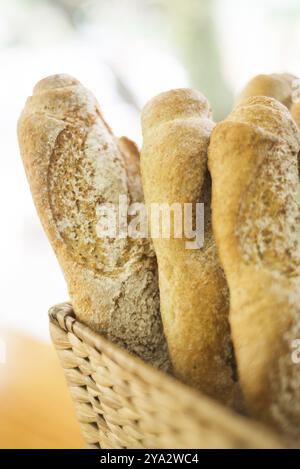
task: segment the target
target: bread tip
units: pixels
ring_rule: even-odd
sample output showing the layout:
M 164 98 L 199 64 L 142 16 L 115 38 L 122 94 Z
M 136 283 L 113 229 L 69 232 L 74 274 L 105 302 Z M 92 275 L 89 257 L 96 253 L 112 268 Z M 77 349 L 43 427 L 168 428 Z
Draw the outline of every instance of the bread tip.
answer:
M 160 123 L 178 118 L 184 118 L 194 116 L 196 112 L 211 119 L 212 113 L 210 105 L 206 97 L 198 90 L 187 88 L 179 88 L 163 92 L 159 94 L 146 103 L 143 109 L 141 121 L 143 129 L 155 126 Z
M 33 90 L 33 95 L 38 94 L 42 92 L 54 89 L 62 88 L 75 85 L 79 85 L 80 83 L 79 81 L 70 75 L 66 74 L 55 74 L 47 77 L 39 81 L 38 81 Z
M 242 99 L 237 103 L 233 112 L 237 112 L 236 111 L 246 107 L 253 108 L 257 106 L 261 106 L 277 111 L 286 116 L 290 117 L 290 113 L 287 107 L 280 101 L 273 97 L 267 96 L 258 95 L 256 96 L 249 96 Z

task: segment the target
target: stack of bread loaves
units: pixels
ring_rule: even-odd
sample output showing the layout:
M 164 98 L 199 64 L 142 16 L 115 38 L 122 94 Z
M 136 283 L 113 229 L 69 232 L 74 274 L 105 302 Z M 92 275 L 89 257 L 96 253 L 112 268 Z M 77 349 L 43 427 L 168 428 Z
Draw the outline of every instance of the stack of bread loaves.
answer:
M 199 92 L 186 88 L 162 93 L 147 104 L 142 113 L 143 146 L 140 159 L 137 146 L 125 137 L 117 139 L 109 128 L 93 95 L 75 79 L 66 75 L 56 75 L 40 81 L 27 101 L 18 123 L 18 133 L 21 152 L 37 211 L 65 275 L 71 300 L 78 319 L 132 353 L 227 405 L 276 426 L 293 444 L 300 444 L 300 365 L 293 360 L 293 347 L 300 338 L 300 194 L 298 162 L 300 147 L 300 105 L 295 99 L 299 86 L 298 80 L 289 74 L 254 77 L 240 96 L 236 107 L 224 121 L 215 125 L 207 99 Z M 152 226 L 148 229 L 153 238 L 122 236 L 99 236 L 97 232 L 98 208 L 102 205 L 119 207 L 121 195 L 129 204 L 146 205 L 148 218 L 152 223 L 152 211 L 159 206 L 188 206 L 193 227 L 199 203 L 204 204 L 204 244 L 190 249 L 187 232 L 182 229 L 182 236 L 177 236 L 175 215 L 169 216 L 170 232 L 168 237 L 153 235 Z

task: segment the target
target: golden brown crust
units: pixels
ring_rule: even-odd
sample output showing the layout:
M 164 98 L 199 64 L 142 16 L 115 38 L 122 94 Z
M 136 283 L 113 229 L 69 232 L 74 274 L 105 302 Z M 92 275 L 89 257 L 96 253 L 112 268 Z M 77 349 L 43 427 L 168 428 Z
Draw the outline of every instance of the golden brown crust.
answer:
M 168 356 L 160 318 L 156 258 L 147 239 L 133 240 L 129 238 L 100 238 L 96 232 L 98 218 L 96 209 L 103 203 L 119 204 L 119 195 L 126 195 L 131 202 L 137 196 L 136 189 L 141 183 L 133 181 L 133 172 L 138 178 L 138 167 L 134 170 L 136 158 L 128 169 L 117 140 L 102 117 L 100 109 L 93 95 L 75 79 L 66 75 L 55 75 L 39 82 L 34 89 L 33 95 L 29 98 L 19 120 L 18 131 L 21 152 L 36 208 L 65 275 L 74 309 L 79 319 L 146 360 L 163 368 L 168 368 Z
M 297 164 L 297 155 L 300 148 L 298 131 L 287 109 L 273 98 L 257 97 L 246 100 L 231 113 L 226 120 L 216 126 L 212 134 L 209 149 L 209 167 L 212 177 L 212 202 L 213 226 L 220 257 L 230 289 L 230 319 L 239 375 L 247 404 L 254 415 L 274 424 L 291 437 L 300 439 L 300 384 L 298 366 L 292 362 L 292 342 L 300 334 L 300 214 L 299 210 L 300 194 Z
M 291 74 L 283 73 L 285 74 L 269 74 L 271 75 L 261 74 L 256 76 L 249 81 L 237 99 L 237 104 L 250 97 L 255 96 L 264 96 L 276 99 L 290 109 L 293 102 L 293 95 L 299 91 L 299 79 Z
M 129 192 L 133 201 L 138 202 L 143 202 L 144 197 L 143 192 L 141 180 L 140 167 L 140 156 L 138 148 L 136 144 L 127 137 L 124 136 L 118 139 L 120 149 L 122 153 L 124 158 L 128 181 Z
M 232 363 L 232 352 L 228 319 L 227 288 L 223 272 L 219 264 L 211 229 L 210 208 L 210 182 L 207 170 L 207 151 L 209 136 L 214 125 L 211 119 L 211 112 L 207 100 L 198 92 L 187 89 L 180 89 L 160 94 L 146 105 L 142 113 L 143 141 L 141 160 L 143 187 L 147 205 L 154 203 L 192 203 L 194 210 L 196 202 L 205 202 L 205 243 L 203 249 L 193 250 L 186 249 L 186 239 L 175 239 L 173 235 L 170 239 L 153 239 L 158 262 L 162 318 L 175 373 L 185 382 L 225 402 L 231 400 L 234 386 Z

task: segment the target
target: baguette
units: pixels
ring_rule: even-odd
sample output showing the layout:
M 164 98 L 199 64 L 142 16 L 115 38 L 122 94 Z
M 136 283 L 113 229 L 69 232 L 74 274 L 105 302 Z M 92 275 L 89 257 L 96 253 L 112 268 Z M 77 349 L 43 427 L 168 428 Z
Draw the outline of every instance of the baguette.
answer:
M 35 87 L 32 95 L 27 101 L 18 123 L 18 134 L 21 153 L 37 211 L 64 273 L 75 313 L 80 320 L 118 344 L 150 363 L 165 370 L 169 370 L 169 359 L 160 316 L 156 257 L 148 239 L 111 238 L 98 236 L 96 230 L 98 220 L 97 209 L 102 203 L 118 205 L 120 195 L 126 195 L 130 203 L 142 198 L 137 149 L 127 139 L 117 140 L 104 120 L 94 96 L 75 79 L 67 75 L 54 75 L 39 82 Z
M 145 107 L 142 114 L 143 145 L 141 155 L 142 178 L 145 197 L 151 220 L 151 204 L 191 203 L 195 212 L 196 202 L 204 202 L 205 218 L 204 234 L 205 238 L 204 248 L 192 250 L 186 248 L 187 238 L 177 239 L 174 234 L 174 219 L 171 218 L 170 240 L 161 236 L 153 240 L 158 262 L 162 318 L 174 372 L 181 380 L 215 398 L 228 403 L 232 402 L 235 388 L 234 363 L 228 318 L 228 291 L 224 275 L 219 263 L 211 228 L 210 203 L 210 179 L 207 170 L 207 150 L 210 134 L 214 126 L 208 101 L 199 92 L 187 89 L 179 89 L 163 93 L 151 100 Z
M 237 99 L 237 104 L 241 103 L 246 99 L 253 96 L 262 96 L 271 97 L 279 101 L 289 109 L 291 108 L 293 101 L 293 97 L 295 93 L 299 92 L 299 79 L 290 74 L 285 73 L 283 74 L 269 74 L 271 75 L 261 74 L 256 76 L 249 81 Z
M 238 107 L 222 123 L 218 124 L 212 133 L 209 149 L 209 167 L 212 178 L 212 203 L 213 227 L 219 254 L 230 289 L 230 320 L 239 376 L 246 403 L 251 413 L 276 427 L 292 439 L 300 439 L 300 383 L 299 366 L 293 362 L 292 356 L 294 341 L 300 338 L 300 190 L 297 165 L 297 156 L 300 149 L 299 133 L 287 109 L 275 99 L 264 97 L 252 97 Z

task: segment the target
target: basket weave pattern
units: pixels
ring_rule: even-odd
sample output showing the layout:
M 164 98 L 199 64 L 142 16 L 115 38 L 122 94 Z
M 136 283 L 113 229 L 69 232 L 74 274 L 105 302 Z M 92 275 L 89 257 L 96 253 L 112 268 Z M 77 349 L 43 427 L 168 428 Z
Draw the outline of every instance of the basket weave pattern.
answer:
M 281 447 L 280 441 L 266 429 L 248 419 L 239 416 L 227 409 L 132 356 L 76 320 L 70 304 L 65 303 L 52 308 L 49 312 L 51 337 L 59 356 L 75 406 L 76 412 L 84 438 L 90 448 L 259 448 L 276 448 Z

